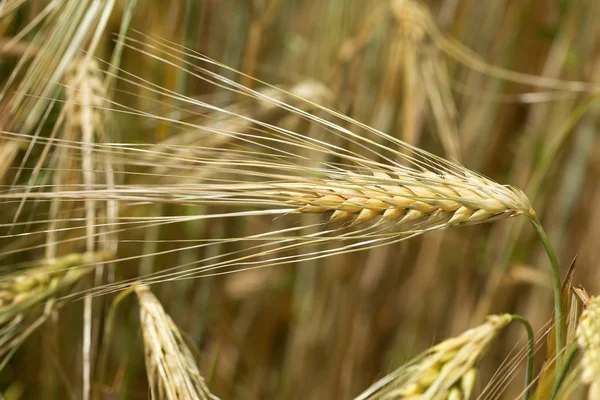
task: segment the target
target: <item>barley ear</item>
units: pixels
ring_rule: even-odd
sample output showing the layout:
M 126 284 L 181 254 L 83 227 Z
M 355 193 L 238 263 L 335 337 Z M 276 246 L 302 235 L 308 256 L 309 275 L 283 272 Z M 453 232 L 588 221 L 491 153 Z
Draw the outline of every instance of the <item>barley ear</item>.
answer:
M 583 354 L 581 361 L 581 367 L 582 369 L 581 380 L 583 384 L 590 385 L 588 399 L 600 399 L 600 297 L 592 296 L 586 309 L 581 315 L 579 324 L 577 330 L 577 338 L 578 344 Z
M 95 264 L 112 259 L 112 254 L 104 252 L 96 253 L 75 253 L 50 261 L 43 261 L 40 266 L 33 267 L 3 278 L 0 282 L 0 356 L 17 347 L 36 329 L 44 323 L 51 311 L 57 307 L 57 297 L 59 292 L 71 286 L 93 270 Z
M 186 344 L 181 334 L 173 321 L 165 311 L 160 303 L 147 286 L 139 285 L 134 288 L 140 304 L 140 317 L 145 350 L 145 361 L 152 399 L 157 400 L 214 400 L 219 398 L 211 394 L 197 366 L 192 353 Z
M 419 172 L 407 170 L 400 170 L 395 173 L 374 172 L 373 176 L 352 174 L 336 176 L 336 181 L 325 180 L 308 184 L 294 184 L 293 190 L 280 192 L 281 196 L 289 198 L 288 203 L 297 206 L 297 211 L 303 213 L 333 212 L 331 220 L 347 220 L 352 219 L 357 222 L 366 222 L 378 218 L 383 222 L 389 222 L 402 226 L 405 231 L 421 231 L 427 229 L 441 229 L 455 226 L 478 224 L 519 215 L 530 215 L 531 205 L 525 195 L 518 189 L 501 185 L 482 177 L 471 174 Z
M 514 319 L 510 314 L 488 316 L 486 323 L 465 332 L 461 335 L 447 340 L 431 348 L 416 359 L 385 377 L 359 396 L 356 400 L 390 400 L 394 399 L 411 400 L 452 400 L 457 399 L 466 400 L 470 398 L 477 375 L 477 364 L 501 329 Z

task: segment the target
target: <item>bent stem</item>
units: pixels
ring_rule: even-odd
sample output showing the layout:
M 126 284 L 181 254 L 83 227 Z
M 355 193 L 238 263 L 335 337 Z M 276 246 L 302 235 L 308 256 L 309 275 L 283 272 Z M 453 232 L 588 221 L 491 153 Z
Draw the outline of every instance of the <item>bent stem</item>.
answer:
M 555 316 L 555 334 L 556 356 L 556 370 L 559 371 L 562 369 L 562 355 L 561 353 L 565 345 L 565 340 L 562 321 L 563 321 L 562 311 L 561 290 L 561 281 L 559 265 L 556 255 L 547 235 L 537 217 L 535 211 L 532 211 L 530 219 L 542 242 L 551 263 L 553 283 Z
M 528 320 L 521 316 L 512 314 L 511 317 L 513 321 L 521 323 L 525 328 L 527 332 L 528 340 L 528 350 L 526 371 L 525 382 L 525 387 L 524 391 L 523 400 L 529 400 L 530 394 L 530 387 L 532 383 L 533 375 L 533 368 L 535 348 L 535 341 L 534 332 L 532 327 Z

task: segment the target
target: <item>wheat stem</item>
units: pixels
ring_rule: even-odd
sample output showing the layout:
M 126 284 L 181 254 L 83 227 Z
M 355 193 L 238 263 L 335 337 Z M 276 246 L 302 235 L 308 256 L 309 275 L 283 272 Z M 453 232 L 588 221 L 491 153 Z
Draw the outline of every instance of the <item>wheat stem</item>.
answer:
M 576 342 L 575 344 L 574 342 L 566 356 L 565 361 L 563 367 L 557 374 L 554 386 L 553 386 L 550 398 L 550 400 L 554 400 L 560 389 L 565 379 L 572 363 L 578 350 Z
M 533 378 L 533 374 L 535 346 L 535 338 L 533 329 L 531 325 L 528 320 L 521 316 L 513 314 L 511 316 L 513 321 L 521 323 L 525 328 L 527 332 L 528 338 L 528 346 L 527 363 L 525 377 L 525 387 L 524 391 L 523 400 L 529 400 L 530 396 L 530 387 L 532 383 Z
M 98 380 L 99 384 L 103 384 L 106 372 L 106 367 L 109 351 L 109 347 L 114 329 L 114 325 L 116 318 L 116 312 L 123 299 L 127 297 L 127 296 L 135 291 L 133 286 L 122 291 L 113 299 L 106 320 L 102 345 L 99 358 L 98 375 Z
M 556 370 L 562 370 L 562 351 L 565 345 L 565 336 L 563 330 L 562 293 L 561 292 L 562 288 L 561 281 L 559 264 L 556 255 L 547 235 L 537 217 L 536 212 L 531 212 L 531 221 L 543 244 L 551 264 L 552 272 L 554 298 L 555 326 L 556 337 L 555 341 L 556 349 Z

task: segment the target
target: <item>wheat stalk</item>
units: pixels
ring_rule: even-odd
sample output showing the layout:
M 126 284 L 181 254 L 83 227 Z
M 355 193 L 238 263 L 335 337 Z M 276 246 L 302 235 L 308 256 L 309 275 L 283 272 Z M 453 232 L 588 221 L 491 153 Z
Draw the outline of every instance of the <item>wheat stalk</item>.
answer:
M 140 305 L 140 316 L 145 349 L 145 359 L 148 379 L 151 390 L 152 399 L 159 400 L 165 399 L 170 400 L 214 400 L 219 398 L 211 394 L 197 366 L 192 353 L 186 344 L 181 334 L 170 316 L 166 313 L 158 299 L 154 296 L 147 286 L 137 285 L 135 289 Z
M 490 344 L 496 337 L 500 330 L 512 321 L 513 317 L 508 314 L 489 316 L 484 324 L 465 332 L 459 336 L 447 340 L 429 349 L 422 355 L 407 365 L 388 375 L 376 383 L 354 400 L 362 400 L 369 399 L 378 400 L 390 400 L 394 399 L 411 400 L 467 400 L 471 395 L 477 375 L 476 364 L 486 352 Z
M 43 187 L 28 196 L 39 199 L 120 200 L 127 204 L 148 202 L 242 208 L 217 214 L 209 212 L 185 219 L 194 220 L 256 216 L 275 216 L 293 213 L 330 213 L 333 220 L 365 222 L 378 219 L 387 226 L 372 225 L 373 229 L 354 229 L 353 233 L 333 227 L 315 234 L 297 234 L 282 230 L 238 238 L 224 238 L 223 241 L 260 239 L 265 241 L 263 247 L 254 247 L 255 255 L 232 253 L 197 261 L 202 266 L 178 272 L 165 271 L 141 278 L 146 282 L 187 277 L 233 266 L 238 270 L 269 265 L 276 265 L 325 256 L 332 253 L 321 250 L 296 255 L 291 252 L 309 245 L 320 246 L 330 239 L 356 242 L 337 249 L 337 254 L 398 241 L 427 231 L 461 225 L 477 224 L 517 215 L 533 216 L 533 212 L 526 196 L 518 189 L 501 185 L 456 164 L 435 156 L 311 101 L 302 102 L 303 91 L 282 92 L 273 87 L 250 89 L 195 63 L 193 71 L 181 68 L 195 77 L 245 95 L 264 104 L 263 110 L 270 114 L 275 110 L 286 111 L 311 123 L 329 134 L 326 141 L 262 121 L 264 114 L 246 115 L 244 109 L 218 107 L 153 85 L 129 75 L 125 81 L 180 103 L 187 108 L 193 106 L 220 113 L 223 124 L 195 124 L 145 113 L 141 115 L 196 130 L 233 143 L 232 148 L 222 151 L 210 145 L 189 156 L 190 166 L 184 169 L 199 182 L 185 185 L 129 185 L 107 189 L 46 191 Z M 148 46 L 158 55 L 143 53 L 167 63 L 172 63 L 160 56 L 172 58 L 184 57 L 229 69 L 223 65 L 197 54 L 191 54 L 153 38 Z M 134 145 L 124 145 L 123 163 L 135 166 L 136 154 L 141 154 Z M 369 134 L 355 132 L 319 116 L 339 119 Z M 5 200 L 23 195 L 17 191 L 1 195 Z M 127 38 L 129 48 L 144 52 L 135 46 L 138 41 Z M 111 153 L 103 146 L 94 146 L 98 154 Z M 338 139 L 352 144 L 350 149 L 335 144 Z M 166 151 L 156 147 L 153 151 L 163 156 Z M 273 258 L 285 251 L 292 255 Z M 107 290 L 120 290 L 128 284 L 121 287 L 114 286 Z M 386 230 L 396 224 L 401 229 Z M 297 101 L 290 106 L 290 97 Z

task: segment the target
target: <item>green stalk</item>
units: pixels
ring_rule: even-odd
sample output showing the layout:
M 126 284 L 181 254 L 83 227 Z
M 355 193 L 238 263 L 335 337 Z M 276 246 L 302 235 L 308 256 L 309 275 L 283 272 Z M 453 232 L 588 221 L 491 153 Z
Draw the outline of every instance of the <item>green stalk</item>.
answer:
M 573 344 L 568 353 L 563 368 L 559 371 L 557 371 L 557 375 L 554 386 L 552 390 L 550 400 L 554 400 L 557 395 L 566 376 L 571 364 L 577 353 L 578 347 L 577 349 L 577 344 Z
M 559 371 L 562 369 L 562 351 L 565 345 L 565 339 L 562 322 L 563 320 L 561 294 L 562 289 L 559 264 L 556 255 L 547 235 L 537 217 L 535 211 L 532 211 L 531 217 L 531 221 L 543 244 L 550 261 L 552 270 L 553 285 L 555 308 L 555 329 L 556 359 L 556 370 Z
M 111 339 L 114 327 L 114 323 L 116 319 L 116 312 L 118 307 L 125 297 L 126 297 L 133 292 L 133 285 L 122 291 L 113 299 L 106 321 L 106 325 L 105 325 L 103 342 L 101 345 L 99 360 L 98 379 L 99 384 L 104 384 L 104 382 L 106 371 L 106 367 Z
M 530 394 L 530 387 L 532 383 L 533 377 L 534 358 L 535 348 L 535 343 L 534 332 L 532 327 L 528 320 L 523 317 L 519 315 L 511 315 L 512 319 L 517 322 L 521 323 L 525 328 L 527 332 L 528 338 L 528 350 L 526 371 L 525 378 L 525 387 L 524 391 L 523 400 L 529 400 Z

